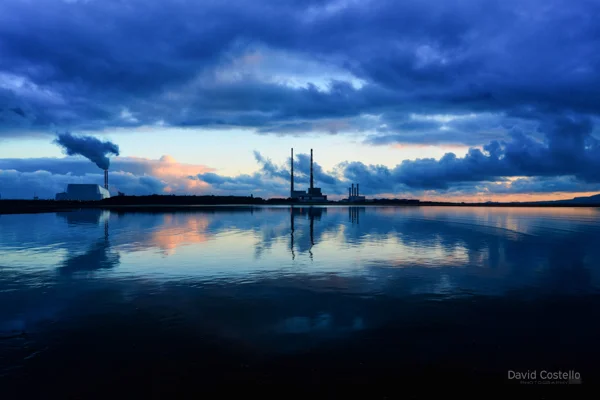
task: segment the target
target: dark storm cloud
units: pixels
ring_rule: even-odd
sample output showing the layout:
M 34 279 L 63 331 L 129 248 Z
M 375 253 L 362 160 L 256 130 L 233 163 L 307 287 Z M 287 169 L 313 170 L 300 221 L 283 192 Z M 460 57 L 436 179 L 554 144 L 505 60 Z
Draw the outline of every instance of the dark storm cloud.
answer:
M 476 146 L 493 140 L 508 139 L 511 129 L 518 128 L 535 136 L 540 121 L 522 120 L 511 115 L 484 113 L 477 114 L 465 113 L 450 116 L 442 115 L 433 116 L 423 115 L 408 115 L 404 113 L 387 113 L 380 119 L 376 134 L 369 135 L 365 140 L 366 143 L 374 145 L 383 145 L 413 143 L 420 144 L 460 144 Z M 548 117 L 540 115 L 537 119 L 544 119 Z
M 472 147 L 464 158 L 458 157 L 453 153 L 447 153 L 440 160 L 430 159 L 406 160 L 392 169 L 384 166 L 367 166 L 357 161 L 344 164 L 344 176 L 353 181 L 369 183 L 364 186 L 383 191 L 393 189 L 395 183 L 418 189 L 449 189 L 452 185 L 468 182 L 496 181 L 510 176 L 545 177 L 572 176 L 580 183 L 600 183 L 600 142 L 591 135 L 593 125 L 588 118 L 559 118 L 543 124 L 541 130 L 545 137 L 545 141 L 537 141 L 517 130 L 513 131 L 511 141 L 493 141 L 484 146 L 482 151 Z
M 501 183 L 493 183 L 483 184 L 479 189 L 488 193 L 499 194 L 520 194 L 543 193 L 574 192 L 596 192 L 600 191 L 600 183 L 583 183 L 572 176 L 561 176 L 559 177 L 542 177 L 520 178 L 513 181 L 508 185 Z M 472 188 L 470 192 L 475 192 Z
M 24 112 L 9 120 L 2 118 L 3 131 L 24 127 L 98 128 L 147 124 L 163 121 L 167 124 L 186 126 L 244 126 L 274 132 L 300 120 L 309 122 L 325 118 L 358 117 L 364 114 L 419 113 L 506 112 L 521 115 L 573 112 L 597 115 L 600 83 L 600 30 L 595 21 L 600 5 L 591 1 L 439 1 L 435 0 L 398 2 L 389 0 L 353 1 L 270 1 L 196 2 L 185 0 L 168 3 L 152 0 L 66 2 L 59 0 L 39 0 L 34 7 L 22 0 L 4 0 L 0 6 L 1 89 L 11 93 L 14 101 L 0 95 L 2 110 L 18 107 Z M 257 75 L 246 67 L 253 62 L 246 51 L 257 46 L 265 51 L 280 51 L 289 56 L 316 62 L 323 67 L 323 80 L 331 80 L 329 91 L 318 90 L 309 76 L 304 87 L 290 87 Z M 332 72 L 332 68 L 363 81 L 363 87 L 356 87 Z M 270 57 L 259 54 L 259 70 L 271 68 Z M 302 71 L 282 67 L 281 74 L 302 78 Z M 479 134 L 471 131 L 462 133 L 465 138 Z M 125 108 L 132 117 L 122 117 Z

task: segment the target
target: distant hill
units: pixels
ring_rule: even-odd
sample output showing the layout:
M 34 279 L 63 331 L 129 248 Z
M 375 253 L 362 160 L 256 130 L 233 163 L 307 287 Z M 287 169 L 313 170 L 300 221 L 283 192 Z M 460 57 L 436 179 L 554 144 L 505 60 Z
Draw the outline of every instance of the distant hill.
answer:
M 600 204 L 600 194 L 587 197 L 578 197 L 571 199 L 551 201 L 535 202 L 537 204 Z

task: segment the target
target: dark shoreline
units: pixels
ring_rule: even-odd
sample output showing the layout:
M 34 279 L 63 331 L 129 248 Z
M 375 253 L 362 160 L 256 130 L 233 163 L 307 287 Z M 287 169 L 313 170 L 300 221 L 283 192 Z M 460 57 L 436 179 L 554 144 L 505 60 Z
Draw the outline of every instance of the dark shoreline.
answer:
M 599 208 L 600 204 L 583 204 L 553 203 L 549 204 L 525 203 L 461 203 L 439 202 L 418 202 L 394 201 L 368 202 L 327 202 L 301 203 L 285 201 L 239 202 L 212 202 L 208 203 L 196 202 L 169 203 L 161 202 L 135 202 L 122 204 L 99 201 L 80 202 L 74 201 L 30 200 L 0 200 L 0 214 L 15 214 L 48 213 L 86 208 L 127 211 L 141 211 L 154 210 L 158 211 L 181 210 L 192 210 L 207 207 L 228 207 L 297 206 L 302 207 L 315 206 L 367 207 L 390 206 L 419 207 L 508 207 L 531 208 L 554 208 L 577 207 Z

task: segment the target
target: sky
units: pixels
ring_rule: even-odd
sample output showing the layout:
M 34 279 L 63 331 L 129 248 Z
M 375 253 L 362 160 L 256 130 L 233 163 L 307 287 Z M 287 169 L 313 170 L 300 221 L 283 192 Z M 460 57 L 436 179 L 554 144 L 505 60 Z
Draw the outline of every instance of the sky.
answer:
M 112 194 L 220 194 L 288 197 L 290 148 L 295 148 L 296 189 L 307 187 L 310 148 L 314 149 L 316 185 L 333 199 L 344 197 L 351 183 L 359 183 L 364 196 L 463 201 L 521 201 L 570 198 L 600 193 L 600 26 L 596 21 L 600 8 L 599 1 L 536 0 L 234 0 L 226 2 L 210 0 L 1 0 L 0 5 L 0 195 L 4 198 L 52 198 L 70 183 L 103 183 L 102 159 L 89 160 L 57 139 L 94 137 L 99 148 L 118 150 L 107 153 Z

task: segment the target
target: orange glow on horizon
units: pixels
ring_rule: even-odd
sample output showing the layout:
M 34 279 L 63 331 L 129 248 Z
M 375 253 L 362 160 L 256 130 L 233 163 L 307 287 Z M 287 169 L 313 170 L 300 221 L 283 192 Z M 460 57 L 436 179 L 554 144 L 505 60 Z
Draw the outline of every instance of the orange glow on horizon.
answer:
M 176 161 L 172 156 L 165 155 L 158 161 L 161 161 L 153 165 L 153 170 L 152 174 L 160 178 L 167 177 L 172 177 L 191 176 L 214 171 L 214 169 L 203 165 L 184 164 Z
M 544 193 L 522 194 L 496 194 L 482 193 L 471 195 L 456 195 L 440 193 L 433 191 L 429 191 L 422 195 L 415 195 L 407 193 L 382 193 L 374 195 L 367 195 L 367 199 L 389 198 L 390 199 L 417 199 L 421 201 L 446 202 L 484 203 L 489 201 L 496 202 L 531 202 L 540 201 L 569 200 L 578 197 L 587 197 L 599 194 L 598 192 L 564 192 Z M 332 200 L 336 199 L 340 200 L 348 196 L 330 196 Z
M 532 202 L 541 201 L 568 200 L 577 197 L 587 197 L 599 194 L 598 192 L 555 192 L 553 193 L 517 194 L 484 194 L 484 193 L 468 196 L 454 195 L 456 196 L 439 194 L 435 195 L 426 195 L 421 197 L 420 200 L 425 201 L 439 201 L 462 202 L 486 202 L 490 201 L 495 202 Z
M 163 155 L 159 160 L 140 157 L 121 157 L 120 160 L 126 162 L 129 160 L 137 163 L 141 163 L 149 169 L 149 174 L 159 178 L 168 177 L 177 177 L 195 175 L 215 171 L 215 169 L 202 164 L 190 164 L 180 163 L 171 156 L 167 155 Z
M 213 172 L 216 170 L 205 165 L 180 163 L 170 155 L 163 155 L 159 160 L 140 157 L 121 157 L 120 162 L 134 162 L 143 166 L 146 174 L 158 178 L 168 185 L 163 189 L 165 193 L 172 194 L 204 194 L 210 190 L 210 185 L 203 181 L 190 179 L 189 177 L 209 172 Z

